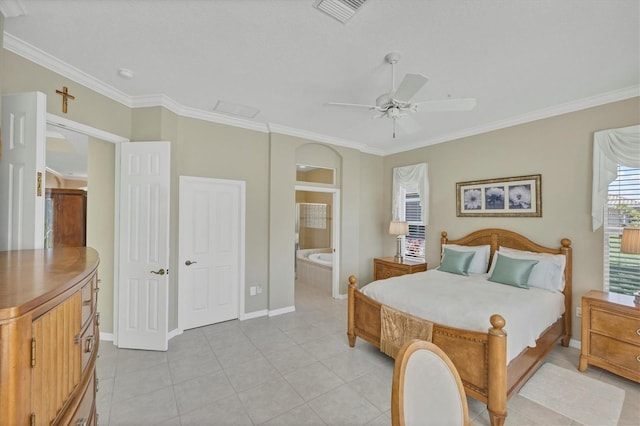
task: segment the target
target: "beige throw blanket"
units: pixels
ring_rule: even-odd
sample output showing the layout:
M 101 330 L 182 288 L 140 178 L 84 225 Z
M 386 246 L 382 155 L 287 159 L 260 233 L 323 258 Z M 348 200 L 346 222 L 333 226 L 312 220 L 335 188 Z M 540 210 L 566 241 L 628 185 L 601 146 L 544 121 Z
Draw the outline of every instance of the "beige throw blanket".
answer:
M 381 305 L 381 330 L 380 349 L 382 352 L 395 359 L 396 356 L 403 344 L 412 339 L 419 339 L 428 341 L 432 340 L 433 323 L 421 318 L 396 310 L 385 305 Z

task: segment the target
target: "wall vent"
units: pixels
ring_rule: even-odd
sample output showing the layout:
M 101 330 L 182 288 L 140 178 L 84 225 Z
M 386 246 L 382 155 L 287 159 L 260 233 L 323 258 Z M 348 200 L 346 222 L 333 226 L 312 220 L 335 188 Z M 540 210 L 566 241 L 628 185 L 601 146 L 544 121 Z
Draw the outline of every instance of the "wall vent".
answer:
M 345 24 L 363 5 L 368 0 L 315 0 L 313 6 L 324 13 Z

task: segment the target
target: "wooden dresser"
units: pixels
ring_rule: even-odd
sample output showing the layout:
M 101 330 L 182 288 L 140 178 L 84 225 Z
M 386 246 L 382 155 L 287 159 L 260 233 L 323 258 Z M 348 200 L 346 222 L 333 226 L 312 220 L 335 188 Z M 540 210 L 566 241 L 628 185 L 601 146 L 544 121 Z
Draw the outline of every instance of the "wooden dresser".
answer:
M 619 294 L 599 291 L 590 291 L 582 297 L 582 317 L 581 352 L 579 366 L 579 371 L 584 371 L 589 364 L 599 367 L 634 381 L 640 382 L 640 306 L 634 304 L 633 297 Z
M 424 262 L 413 261 L 405 259 L 402 263 L 395 262 L 393 257 L 374 258 L 374 280 L 378 280 L 418 272 L 422 272 L 427 270 L 427 264 Z
M 97 304 L 97 278 L 98 254 L 94 249 L 85 247 L 11 251 L 0 252 L 0 425 L 97 425 L 97 418 L 95 400 L 96 386 L 95 365 L 99 344 Z

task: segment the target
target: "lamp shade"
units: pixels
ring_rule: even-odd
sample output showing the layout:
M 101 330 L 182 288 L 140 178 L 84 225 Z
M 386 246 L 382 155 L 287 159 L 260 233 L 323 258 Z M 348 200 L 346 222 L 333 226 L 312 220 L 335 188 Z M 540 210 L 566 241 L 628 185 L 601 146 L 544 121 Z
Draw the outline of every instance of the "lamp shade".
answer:
M 623 253 L 636 254 L 640 254 L 640 228 L 624 228 L 622 234 L 620 252 Z
M 389 234 L 396 235 L 404 235 L 408 234 L 408 226 L 407 222 L 401 221 L 391 221 L 390 223 L 389 230 Z

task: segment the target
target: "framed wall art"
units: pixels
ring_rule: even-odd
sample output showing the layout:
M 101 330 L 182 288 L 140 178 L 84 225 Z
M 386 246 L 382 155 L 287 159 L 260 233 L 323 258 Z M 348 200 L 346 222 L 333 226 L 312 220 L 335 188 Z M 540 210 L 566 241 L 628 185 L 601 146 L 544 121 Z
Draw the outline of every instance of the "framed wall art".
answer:
M 456 183 L 457 217 L 496 217 L 500 216 L 515 217 L 542 217 L 541 182 L 541 175 L 533 175 L 462 182 Z

